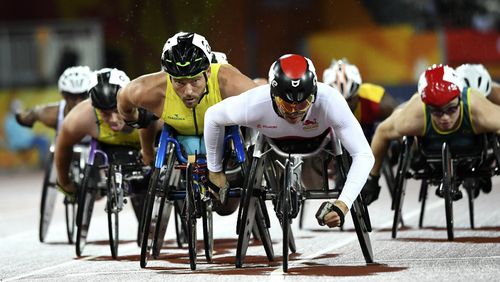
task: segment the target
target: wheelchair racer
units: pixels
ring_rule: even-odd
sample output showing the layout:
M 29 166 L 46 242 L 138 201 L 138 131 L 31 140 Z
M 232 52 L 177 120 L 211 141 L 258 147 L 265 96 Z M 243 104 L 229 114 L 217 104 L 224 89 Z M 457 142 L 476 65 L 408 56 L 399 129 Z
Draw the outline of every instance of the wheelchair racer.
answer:
M 39 105 L 31 109 L 16 113 L 16 119 L 18 123 L 24 126 L 31 127 L 38 121 L 50 128 L 54 129 L 58 132 L 63 119 L 69 112 L 73 108 L 82 101 L 88 98 L 88 91 L 95 75 L 87 66 L 76 66 L 67 68 L 60 76 L 58 82 L 58 89 L 63 99 L 58 102 Z
M 161 71 L 142 76 L 132 81 L 118 93 L 118 110 L 128 124 L 145 129 L 140 130 L 143 161 L 149 165 L 154 159 L 155 153 L 154 146 L 155 136 L 165 123 L 176 131 L 177 137 L 188 155 L 196 153 L 205 154 L 205 146 L 203 141 L 205 112 L 211 106 L 228 97 L 236 95 L 256 86 L 251 79 L 229 64 L 211 63 L 213 56 L 207 40 L 201 35 L 194 33 L 179 32 L 167 40 L 163 48 L 161 59 Z M 213 192 L 219 198 L 221 203 L 226 204 L 229 185 L 228 186 L 225 179 L 215 179 L 209 178 L 216 183 L 224 183 L 219 193 Z M 231 212 L 236 209 L 238 202 L 235 198 L 230 208 Z M 153 115 L 160 119 L 152 123 Z
M 381 86 L 370 83 L 363 83 L 359 70 L 355 65 L 349 63 L 345 60 L 333 60 L 330 66 L 323 72 L 323 82 L 337 89 L 347 101 L 350 108 L 361 125 L 367 139 L 370 143 L 375 130 L 377 123 L 382 121 L 390 115 L 398 105 L 395 99 Z
M 116 106 L 116 92 L 130 81 L 128 77 L 122 70 L 105 68 L 97 72 L 95 78 L 89 91 L 90 99 L 84 101 L 76 106 L 67 116 L 62 124 L 61 130 L 57 139 L 55 154 L 55 161 L 57 172 L 57 183 L 63 193 L 74 197 L 76 190 L 74 185 L 69 178 L 69 169 L 72 153 L 72 147 L 80 141 L 84 136 L 88 135 L 95 139 L 101 144 L 107 148 L 113 148 L 113 146 L 124 146 L 133 150 L 140 150 L 140 141 L 138 131 L 126 124 L 118 113 Z M 144 195 L 138 195 L 131 198 L 134 210 L 139 219 Z M 139 192 L 147 187 L 147 178 L 141 183 L 135 183 L 137 187 L 130 187 L 134 191 Z
M 353 159 L 344 188 L 338 199 L 333 202 L 333 211 L 329 210 L 323 217 L 318 219 L 319 223 L 334 227 L 339 226 L 362 188 L 373 164 L 373 155 L 359 123 L 350 110 L 345 100 L 336 89 L 318 81 L 312 61 L 300 55 L 290 54 L 281 57 L 272 64 L 269 73 L 269 84 L 263 85 L 245 92 L 240 95 L 226 99 L 208 109 L 205 118 L 205 141 L 207 148 L 207 155 L 208 167 L 212 175 L 223 175 L 222 166 L 222 147 L 224 127 L 231 125 L 239 125 L 249 127 L 258 131 L 270 138 L 289 139 L 313 139 L 324 134 L 332 128 L 339 137 L 342 143 L 349 152 Z M 322 205 L 320 211 L 326 206 Z
M 420 75 L 418 83 L 418 92 L 403 106 L 394 111 L 392 115 L 382 122 L 376 129 L 371 145 L 375 158 L 375 163 L 370 173 L 371 176 L 365 185 L 364 192 L 371 195 L 373 200 L 378 198 L 379 189 L 378 178 L 383 158 L 391 141 L 406 136 L 422 136 L 427 143 L 434 144 L 435 149 L 439 150 L 443 142 L 448 142 L 451 148 L 459 148 L 466 147 L 477 134 L 492 132 L 498 134 L 500 130 L 500 107 L 487 100 L 482 93 L 472 88 L 464 87 L 461 78 L 455 70 L 445 65 L 433 65 Z M 455 195 L 455 199 L 460 199 L 461 195 Z
M 487 99 L 496 104 L 500 106 L 500 84 L 492 80 L 490 75 L 487 69 L 481 64 L 471 64 L 465 63 L 456 68 L 457 73 L 462 77 L 464 85 L 471 88 L 475 89 L 481 92 Z

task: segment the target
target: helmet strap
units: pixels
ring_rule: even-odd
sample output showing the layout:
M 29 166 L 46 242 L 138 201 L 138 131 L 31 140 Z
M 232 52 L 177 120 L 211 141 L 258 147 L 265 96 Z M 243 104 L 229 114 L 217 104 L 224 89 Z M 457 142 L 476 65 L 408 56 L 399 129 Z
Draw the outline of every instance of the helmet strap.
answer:
M 205 95 L 206 96 L 209 92 L 209 90 L 208 83 L 209 83 L 208 78 L 205 70 L 203 73 L 203 77 L 204 76 L 206 83 L 205 90 L 201 96 L 198 102 L 199 104 Z

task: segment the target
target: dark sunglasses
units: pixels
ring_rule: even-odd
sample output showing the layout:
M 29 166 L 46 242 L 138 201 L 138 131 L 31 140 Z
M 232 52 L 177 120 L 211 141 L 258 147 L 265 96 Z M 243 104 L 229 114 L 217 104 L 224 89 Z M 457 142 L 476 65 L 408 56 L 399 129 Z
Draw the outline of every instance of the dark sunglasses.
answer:
M 453 105 L 443 109 L 444 108 L 439 108 L 429 107 L 429 111 L 431 114 L 435 116 L 440 117 L 446 114 L 449 115 L 453 114 L 458 110 L 460 106 L 460 102 L 459 102 L 455 105 Z

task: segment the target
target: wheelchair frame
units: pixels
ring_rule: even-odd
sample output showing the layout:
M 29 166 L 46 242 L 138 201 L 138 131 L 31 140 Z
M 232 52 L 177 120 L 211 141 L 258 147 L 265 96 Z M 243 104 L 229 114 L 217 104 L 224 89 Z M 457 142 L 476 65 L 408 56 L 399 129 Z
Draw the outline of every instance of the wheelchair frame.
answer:
M 109 244 L 112 257 L 116 259 L 118 255 L 119 235 L 119 212 L 121 212 L 126 201 L 124 198 L 130 195 L 124 188 L 124 181 L 128 181 L 134 178 L 141 177 L 146 173 L 144 166 L 140 165 L 141 161 L 137 150 L 130 149 L 126 152 L 119 152 L 137 159 L 133 161 L 122 163 L 110 161 L 110 157 L 103 149 L 99 148 L 99 141 L 92 139 L 90 145 L 88 160 L 85 166 L 83 184 L 77 198 L 79 203 L 76 217 L 77 227 L 76 252 L 77 256 L 81 256 L 87 242 L 87 236 L 93 211 L 94 204 L 98 193 L 102 195 L 105 188 L 106 200 L 105 212 L 107 213 Z M 105 179 L 106 188 L 98 187 L 102 182 L 95 182 L 95 187 L 91 187 L 89 182 L 94 169 L 98 172 L 107 168 Z M 96 165 L 96 155 L 101 155 L 103 159 L 103 164 Z M 140 234 L 138 231 L 138 238 Z
M 500 147 L 497 135 L 483 134 L 481 141 L 483 145 L 479 156 L 464 154 L 452 154 L 448 145 L 445 141 L 442 145 L 440 154 L 430 154 L 425 151 L 419 143 L 416 151 L 413 147 L 415 137 L 404 136 L 403 141 L 403 147 L 399 157 L 394 186 L 396 195 L 393 199 L 392 208 L 395 210 L 392 231 L 392 238 L 396 238 L 398 227 L 400 221 L 406 186 L 406 179 L 411 178 L 422 180 L 419 196 L 419 200 L 422 202 L 419 220 L 419 227 L 422 228 L 428 187 L 430 185 L 439 185 L 438 189 L 442 190 L 445 205 L 447 236 L 449 241 L 454 241 L 453 222 L 453 203 L 452 194 L 458 191 L 459 187 L 466 178 L 483 177 L 490 177 L 499 174 L 498 164 L 500 164 Z M 410 161 L 413 157 L 414 151 L 424 157 L 425 162 L 425 167 L 416 171 L 410 171 Z M 466 188 L 469 201 L 469 215 L 471 228 L 474 228 L 474 197 L 471 190 Z M 471 171 L 458 171 L 457 166 L 467 161 L 470 161 L 474 167 Z M 490 154 L 495 158 L 497 165 L 494 169 L 489 166 L 486 160 Z M 428 164 L 437 164 L 438 168 L 434 168 Z M 491 149 L 491 154 L 487 151 Z
M 263 213 L 267 216 L 264 200 L 274 199 L 277 203 L 275 209 L 282 228 L 283 240 L 283 271 L 287 273 L 289 250 L 295 252 L 296 248 L 292 230 L 290 227 L 292 219 L 296 217 L 299 211 L 301 202 L 306 199 L 327 199 L 338 198 L 341 191 L 337 190 L 330 190 L 327 183 L 320 189 L 312 189 L 304 190 L 300 182 L 300 172 L 303 158 L 312 157 L 322 151 L 335 156 L 340 173 L 341 183 L 344 184 L 351 161 L 347 157 L 333 131 L 331 131 L 330 136 L 325 137 L 320 146 L 314 151 L 310 153 L 298 154 L 285 152 L 276 146 L 272 140 L 259 133 L 255 146 L 250 171 L 244 188 L 245 194 L 242 217 L 239 221 L 243 223 L 240 227 L 237 249 L 236 267 L 242 267 L 250 239 L 250 233 L 253 227 L 253 214 Z M 367 263 L 373 262 L 373 253 L 368 232 L 371 232 L 371 225 L 369 221 L 368 211 L 364 205 L 359 195 L 351 208 L 351 213 L 356 231 L 365 259 Z M 284 170 L 283 189 L 279 189 L 273 164 L 266 155 L 272 151 L 285 158 L 285 164 L 276 161 Z M 271 240 L 268 232 L 263 235 L 262 240 L 269 259 L 272 249 Z M 330 140 L 334 144 L 333 152 L 326 149 L 326 145 Z M 266 221 L 256 223 L 269 229 L 269 221 L 267 217 Z M 262 187 L 262 175 L 266 180 L 267 187 Z M 294 189 L 296 197 L 291 197 Z M 269 249 L 265 247 L 269 243 Z
M 181 220 L 185 219 L 184 224 L 176 229 L 179 238 L 180 229 L 186 230 L 187 236 L 191 270 L 196 270 L 196 242 L 197 238 L 196 229 L 196 219 L 202 217 L 205 252 L 206 261 L 212 261 L 213 247 L 212 195 L 205 186 L 207 174 L 206 159 L 198 155 L 193 160 L 184 158 L 179 141 L 171 135 L 168 125 L 164 124 L 160 137 L 153 175 L 149 184 L 142 227 L 143 233 L 141 245 L 141 257 L 140 264 L 142 268 L 146 267 L 148 259 L 158 257 L 162 246 L 170 215 L 170 210 L 175 201 L 185 201 L 185 207 L 182 211 Z M 231 126 L 224 142 L 226 149 L 231 141 L 234 145 L 238 161 L 242 165 L 244 165 L 245 157 L 242 141 L 238 126 Z M 175 177 L 175 169 L 185 170 L 184 189 L 179 184 L 179 176 Z M 230 188 L 229 193 L 229 198 L 240 197 L 241 189 Z M 180 211 L 181 207 L 176 209 Z

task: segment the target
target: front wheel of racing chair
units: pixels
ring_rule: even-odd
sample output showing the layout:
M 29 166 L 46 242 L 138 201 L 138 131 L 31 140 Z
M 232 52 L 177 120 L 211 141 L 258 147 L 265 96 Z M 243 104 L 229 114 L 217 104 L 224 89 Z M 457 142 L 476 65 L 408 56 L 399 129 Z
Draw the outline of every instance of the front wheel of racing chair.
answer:
M 52 218 L 56 200 L 58 193 L 56 187 L 56 179 L 54 163 L 54 148 L 53 144 L 50 148 L 50 153 L 45 170 L 44 177 L 40 207 L 39 235 L 39 241 L 44 242 Z
M 251 236 L 255 222 L 259 230 L 259 235 L 269 261 L 274 261 L 274 252 L 268 228 L 270 227 L 269 219 L 266 216 L 267 212 L 266 207 L 264 202 L 265 196 L 262 186 L 264 175 L 268 186 L 273 178 L 268 175 L 270 171 L 265 168 L 269 165 L 263 155 L 265 151 L 263 147 L 263 137 L 260 133 L 257 142 L 254 146 L 249 169 L 245 176 L 237 226 L 238 228 L 238 238 L 235 265 L 237 268 L 241 268 L 245 259 Z
M 442 148 L 442 164 L 443 174 L 442 189 L 444 195 L 445 205 L 446 221 L 448 241 L 453 241 L 454 237 L 453 228 L 453 201 L 452 194 L 455 189 L 454 173 L 453 164 L 448 144 L 444 141 Z
M 283 244 L 282 245 L 283 271 L 288 272 L 289 250 L 293 253 L 295 253 L 296 249 L 292 231 L 291 228 L 292 215 L 291 200 L 291 191 L 295 188 L 296 184 L 295 173 L 295 165 L 299 165 L 301 164 L 293 164 L 289 157 L 285 162 L 285 170 L 283 188 L 279 193 L 279 209 L 278 213 L 282 229 Z
M 76 215 L 76 224 L 77 228 L 76 241 L 76 253 L 79 258 L 82 254 L 87 242 L 87 237 L 93 211 L 95 201 L 98 193 L 102 193 L 99 186 L 100 180 L 99 182 L 100 176 L 99 171 L 104 168 L 108 167 L 107 158 L 104 152 L 97 148 L 97 140 L 91 140 L 88 158 L 84 168 L 82 181 L 78 189 L 77 199 L 78 203 L 78 207 Z M 103 158 L 96 158 L 100 155 Z
M 76 219 L 77 225 L 76 249 L 76 253 L 78 257 L 82 256 L 83 251 L 86 245 L 88 231 L 93 210 L 94 204 L 96 197 L 97 191 L 95 187 L 91 187 L 91 180 L 90 180 L 93 167 L 94 166 L 90 164 L 86 164 L 84 171 L 84 176 L 81 188 L 78 194 L 78 204 L 77 215 Z
M 205 251 L 205 256 L 208 262 L 212 262 L 214 242 L 213 233 L 213 220 L 212 201 L 201 201 L 202 218 L 203 228 L 203 235 Z
M 369 234 L 372 230 L 371 223 L 368 210 L 366 205 L 360 193 L 354 202 L 350 210 L 358 240 L 366 263 L 373 263 L 374 261 L 373 251 Z M 338 147 L 342 148 L 342 154 L 336 154 L 336 162 L 338 171 L 339 183 L 344 185 L 347 179 L 347 175 L 352 162 L 350 156 L 348 156 L 347 151 L 341 147 L 338 141 L 335 141 Z
M 108 224 L 109 242 L 112 258 L 116 259 L 118 254 L 119 234 L 119 213 L 123 207 L 124 196 L 123 191 L 123 176 L 120 169 L 114 165 L 110 165 L 108 172 L 108 185 L 107 194 L 106 211 L 108 220 Z
M 143 217 L 141 221 L 142 225 L 141 255 L 140 264 L 141 268 L 146 267 L 148 261 L 151 257 L 153 251 L 153 257 L 158 257 L 160 251 L 163 245 L 164 231 L 167 227 L 171 208 L 171 203 L 167 201 L 167 195 L 170 188 L 169 186 L 175 163 L 174 146 L 166 142 L 160 142 L 153 173 L 149 183 L 145 201 Z
M 197 212 L 197 208 L 195 194 L 195 188 L 193 184 L 193 168 L 191 164 L 187 164 L 186 183 L 186 202 L 185 220 L 187 227 L 188 235 L 188 249 L 190 262 L 190 266 L 191 270 L 196 270 L 197 252 L 196 244 L 197 240 L 197 228 L 196 230 L 197 218 L 196 214 Z
M 399 225 L 402 221 L 401 219 L 402 209 L 405 194 L 407 178 L 407 174 L 412 156 L 412 147 L 414 139 L 413 137 L 405 136 L 403 140 L 402 150 L 399 156 L 395 180 L 394 193 L 395 197 L 393 198 L 392 207 L 394 211 L 394 216 L 392 228 L 392 238 L 396 238 Z

